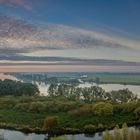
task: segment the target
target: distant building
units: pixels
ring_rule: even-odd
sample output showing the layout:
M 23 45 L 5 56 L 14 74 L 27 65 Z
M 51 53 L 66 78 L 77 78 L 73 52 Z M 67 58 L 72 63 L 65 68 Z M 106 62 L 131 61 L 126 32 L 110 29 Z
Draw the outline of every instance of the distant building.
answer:
M 83 78 L 87 78 L 89 76 L 85 75 L 81 75 L 80 77 Z

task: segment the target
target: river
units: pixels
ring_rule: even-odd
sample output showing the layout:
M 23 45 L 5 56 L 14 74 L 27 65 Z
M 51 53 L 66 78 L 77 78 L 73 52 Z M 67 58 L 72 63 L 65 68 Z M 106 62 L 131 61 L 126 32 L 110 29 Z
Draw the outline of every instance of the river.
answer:
M 115 84 L 99 84 L 98 86 L 102 87 L 105 91 L 109 91 L 116 90 L 125 89 L 127 88 L 135 94 L 140 98 L 140 85 L 131 85 Z M 29 82 L 33 82 L 32 83 L 37 85 L 41 94 L 46 96 L 48 94 L 48 90 L 49 86 L 48 84 L 46 85 L 45 83 L 41 82 L 39 83 L 35 81 L 31 81 Z M 5 73 L 0 73 L 0 79 L 5 79 L 18 80 L 17 78 L 11 75 L 3 74 Z M 91 83 L 85 82 L 87 83 L 83 83 L 79 84 L 79 87 L 88 87 L 96 85 L 96 83 Z
M 78 134 L 76 135 L 66 135 L 55 137 L 53 137 L 49 139 L 47 139 L 46 135 L 42 134 L 37 134 L 33 133 L 27 134 L 17 131 L 8 130 L 0 129 L 0 135 L 6 139 L 3 140 L 116 140 L 117 137 L 117 139 L 118 140 L 124 140 L 124 135 L 126 136 L 125 140 L 139 140 L 140 138 L 140 129 L 137 127 L 129 127 L 131 128 L 119 129 L 118 130 L 118 131 L 113 130 L 109 131 L 107 131 L 100 133 L 96 133 L 93 135 Z M 109 134 L 110 135 L 110 139 L 104 138 L 105 134 Z M 120 136 L 120 138 L 118 138 L 119 134 Z
M 37 134 L 33 133 L 27 134 L 17 131 L 8 130 L 0 129 L 0 133 L 2 137 L 3 135 L 5 139 L 8 140 L 45 140 L 46 136 L 47 135 L 41 134 Z M 87 136 L 83 134 L 71 135 L 67 135 L 59 136 L 54 138 L 50 138 L 54 140 L 56 139 L 57 140 L 58 138 L 62 138 L 58 140 L 101 140 L 101 133 L 99 136 L 99 133 L 97 133 L 93 136 Z
M 0 136 L 3 136 L 4 136 L 5 139 L 3 140 L 45 140 L 45 137 L 47 137 L 43 134 L 37 134 L 33 133 L 27 134 L 17 131 L 13 131 L 9 130 L 0 129 Z M 67 135 L 59 137 L 49 139 L 52 140 L 102 140 L 102 133 L 95 133 L 94 135 L 90 136 L 82 134 L 74 135 Z M 127 88 L 140 97 L 140 86 L 136 85 L 130 85 L 112 84 L 100 84 L 102 85 L 98 85 L 107 91 L 123 89 Z M 140 129 L 138 128 L 132 127 L 130 128 L 129 129 L 130 133 L 129 135 L 129 139 L 126 140 L 140 140 Z M 35 82 L 39 87 L 41 93 L 45 95 L 47 95 L 47 92 L 49 85 L 45 85 L 45 83 L 39 83 Z M 6 79 L 19 80 L 15 77 L 10 75 L 6 75 L 2 73 L 0 75 L 0 79 Z M 78 86 L 83 87 L 89 87 L 97 84 L 94 83 L 90 84 L 91 83 L 83 83 Z M 112 133 L 112 131 L 109 131 L 109 133 Z M 1 137 L 0 138 L 0 140 L 1 140 Z M 133 135 L 133 139 L 132 137 Z M 113 140 L 112 138 L 111 140 Z M 122 140 L 121 138 L 120 140 Z

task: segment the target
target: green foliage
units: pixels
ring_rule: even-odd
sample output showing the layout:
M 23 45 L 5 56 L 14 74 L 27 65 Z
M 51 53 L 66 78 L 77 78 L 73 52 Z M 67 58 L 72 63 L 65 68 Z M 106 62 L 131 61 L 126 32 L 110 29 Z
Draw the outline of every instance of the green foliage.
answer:
M 92 113 L 92 105 L 86 104 L 88 105 L 85 105 L 76 109 L 72 110 L 69 111 L 68 114 L 70 117 L 75 118 L 73 117 L 86 116 L 90 116 Z
M 100 87 L 96 86 L 86 87 L 82 88 L 73 86 L 72 85 L 60 84 L 51 84 L 49 88 L 49 96 L 53 98 L 56 97 L 62 96 L 68 99 L 73 100 L 82 100 L 87 103 L 91 103 L 97 100 L 111 100 L 112 102 L 123 103 L 132 101 L 136 101 L 137 100 L 137 96 L 132 93 L 132 92 L 127 89 L 120 90 L 116 91 L 106 92 Z
M 108 130 L 104 131 L 106 132 L 103 132 L 102 136 L 102 140 L 110 140 L 110 134 Z
M 140 120 L 140 107 L 136 108 L 134 111 L 134 115 L 135 113 L 136 118 Z
M 6 79 L 7 80 L 2 81 L 1 79 L 0 82 L 0 95 L 6 96 L 9 95 L 14 95 L 18 96 L 25 95 L 31 96 L 36 95 L 39 93 L 38 87 L 36 85 L 29 83 L 23 83 L 18 81 L 14 81 Z
M 91 124 L 87 125 L 85 125 L 84 128 L 84 132 L 87 133 L 92 133 L 96 132 L 96 126 Z
M 93 107 L 93 112 L 95 115 L 102 116 L 106 116 L 114 114 L 113 113 L 113 108 L 112 104 L 103 102 L 98 102 L 100 103 L 96 103 Z
M 39 102 L 32 102 L 29 107 L 29 111 L 36 112 L 41 112 L 45 111 L 46 107 L 44 103 L 37 101 Z
M 118 125 L 116 125 L 116 127 L 114 129 L 114 134 L 115 140 L 121 140 L 121 134 L 120 129 Z
M 75 138 L 73 137 L 64 136 L 60 136 L 58 137 L 51 137 L 50 140 L 75 140 Z
M 127 113 L 134 112 L 134 111 L 137 107 L 138 106 L 137 102 L 127 102 L 129 103 L 125 103 L 114 105 L 114 113 L 121 113 L 119 112 Z
M 59 84 L 54 84 L 50 85 L 48 92 L 49 90 L 49 96 L 52 97 L 63 96 L 69 99 L 74 100 L 80 100 L 82 96 L 82 99 L 86 102 L 92 102 L 96 99 L 98 98 L 99 99 L 104 99 L 104 95 L 105 91 L 100 87 L 96 86 L 81 88 L 72 86 L 71 85 L 61 84 L 57 85 Z
M 137 100 L 137 96 L 132 93 L 132 92 L 127 89 L 123 89 L 121 90 L 116 91 L 112 91 L 108 94 L 110 94 L 110 99 L 114 102 L 121 102 L 121 103 L 133 101 Z
M 79 117 L 80 115 L 80 114 L 79 110 L 75 109 L 76 110 L 72 110 L 68 112 L 68 115 L 73 118 L 75 117 Z
M 129 131 L 128 127 L 126 123 L 125 122 L 122 126 L 123 132 L 123 140 L 128 140 L 129 138 Z
M 43 128 L 47 130 L 51 130 L 56 127 L 58 126 L 58 121 L 59 117 L 57 116 L 48 116 L 50 117 L 46 117 L 46 120 L 45 118 Z
M 6 126 L 6 128 L 10 126 L 12 126 L 12 128 L 16 127 L 17 128 L 22 127 L 23 130 L 31 130 L 29 129 L 34 128 L 34 130 L 40 131 L 42 128 L 44 120 L 45 117 L 54 116 L 58 116 L 59 118 L 57 122 L 54 126 L 55 126 L 55 131 L 57 128 L 57 132 L 60 132 L 59 127 L 66 128 L 73 128 L 71 129 L 66 129 L 66 132 L 73 132 L 75 133 L 80 131 L 78 130 L 82 130 L 82 132 L 85 130 L 84 127 L 90 124 L 94 125 L 97 130 L 103 130 L 107 128 L 111 128 L 115 126 L 117 124 L 121 124 L 125 122 L 133 123 L 133 121 L 138 121 L 137 114 L 138 116 L 138 111 L 139 103 L 138 101 L 126 103 L 119 104 L 119 103 L 112 104 L 112 103 L 108 101 L 104 101 L 96 100 L 95 102 L 89 103 L 91 102 L 88 103 L 82 100 L 75 101 L 63 96 L 52 97 L 36 96 L 15 96 L 4 96 L 0 96 L 0 126 Z M 133 115 L 133 110 L 135 110 L 134 113 Z M 121 110 L 123 111 L 118 111 Z M 16 115 L 16 120 L 15 118 Z
M 29 103 L 18 103 L 20 104 L 16 104 L 15 109 L 17 109 L 21 111 L 27 111 L 29 108 Z
M 100 123 L 98 125 L 98 129 L 100 130 L 104 129 L 104 125 Z

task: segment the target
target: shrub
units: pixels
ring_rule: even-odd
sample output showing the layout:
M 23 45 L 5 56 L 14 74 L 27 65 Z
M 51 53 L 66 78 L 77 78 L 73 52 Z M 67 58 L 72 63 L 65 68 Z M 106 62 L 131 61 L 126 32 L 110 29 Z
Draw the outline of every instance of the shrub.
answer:
M 46 107 L 44 103 L 40 102 L 33 102 L 30 104 L 29 111 L 36 112 L 40 112 L 45 111 L 46 108 L 44 107 Z
M 58 121 L 59 117 L 57 116 L 51 116 L 47 117 L 44 121 L 44 125 L 43 128 L 46 130 L 50 130 L 58 126 Z
M 92 111 L 92 105 L 87 104 L 77 109 L 72 110 L 68 112 L 68 115 L 71 117 L 76 117 L 83 116 L 87 116 L 91 115 Z
M 84 130 L 85 133 L 92 133 L 96 132 L 96 127 L 94 125 L 90 124 L 89 125 L 85 125 Z
M 21 111 L 27 111 L 29 108 L 29 103 L 20 103 L 16 105 L 15 108 L 16 109 L 20 110 Z
M 134 115 L 135 113 L 136 118 L 140 119 L 140 107 L 136 108 L 134 111 Z
M 96 103 L 93 107 L 93 112 L 95 115 L 102 116 L 106 116 L 114 114 L 113 113 L 113 108 L 112 104 L 103 102 L 98 102 L 100 103 Z
M 104 125 L 100 123 L 98 125 L 98 129 L 102 130 L 103 128 L 104 130 Z
M 73 118 L 75 117 L 79 117 L 80 115 L 80 114 L 79 110 L 75 109 L 76 110 L 72 110 L 68 112 L 68 115 Z

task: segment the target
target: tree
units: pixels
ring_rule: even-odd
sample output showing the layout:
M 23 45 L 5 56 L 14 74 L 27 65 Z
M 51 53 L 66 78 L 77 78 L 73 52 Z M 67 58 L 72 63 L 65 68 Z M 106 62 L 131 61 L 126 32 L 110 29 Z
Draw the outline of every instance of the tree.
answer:
M 37 95 L 39 94 L 39 90 L 37 86 L 33 84 L 29 83 L 25 83 L 18 81 L 14 81 L 6 79 L 7 80 L 1 81 L 0 79 L 0 95 L 14 95 L 19 96 L 26 95 L 30 96 Z
M 137 100 L 137 96 L 132 93 L 132 92 L 127 89 L 121 89 L 123 90 L 113 91 L 110 92 L 111 96 L 111 100 L 114 102 L 122 102 L 120 103 L 128 102 L 132 101 Z
M 91 86 L 93 87 L 86 87 L 81 90 L 82 91 L 82 95 L 85 102 L 92 102 L 96 99 L 104 99 L 105 93 L 105 92 L 101 87 L 95 86 Z
M 135 113 L 136 118 L 140 120 L 140 107 L 136 108 L 134 111 L 134 115 Z
M 51 84 L 49 87 L 48 91 L 49 95 L 49 96 L 54 97 L 52 96 L 56 96 L 58 85 L 56 84 Z
M 93 107 L 93 112 L 95 115 L 102 116 L 106 116 L 114 114 L 113 113 L 113 108 L 112 104 L 103 102 L 98 102 L 100 103 L 96 103 Z
M 85 125 L 84 128 L 84 132 L 88 133 L 92 133 L 96 132 L 96 127 L 94 125 L 90 124 L 89 125 Z

